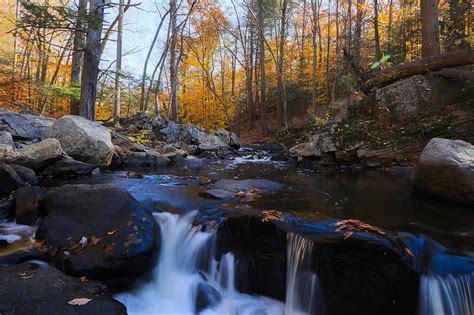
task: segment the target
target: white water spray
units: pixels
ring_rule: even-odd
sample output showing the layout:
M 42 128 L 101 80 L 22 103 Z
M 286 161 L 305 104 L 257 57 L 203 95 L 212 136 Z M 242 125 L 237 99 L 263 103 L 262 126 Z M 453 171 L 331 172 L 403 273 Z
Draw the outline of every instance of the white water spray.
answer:
M 154 215 L 161 226 L 161 239 L 162 237 L 160 256 L 158 264 L 154 271 L 153 280 L 143 285 L 134 292 L 118 295 L 116 298 L 124 303 L 127 307 L 129 314 L 146 314 L 187 315 L 196 314 L 196 306 L 198 302 L 198 286 L 203 284 L 214 289 L 219 297 L 220 302 L 213 307 L 202 311 L 201 314 L 210 315 L 221 315 L 225 314 L 240 315 L 276 315 L 284 313 L 284 304 L 268 298 L 251 296 L 237 292 L 235 288 L 235 263 L 233 254 L 227 253 L 218 261 L 211 259 L 207 266 L 200 268 L 199 266 L 205 256 L 213 252 L 213 239 L 215 231 L 202 231 L 200 227 L 193 227 L 192 222 L 195 212 L 183 217 L 166 213 Z M 209 297 L 215 300 L 217 297 Z
M 464 275 L 454 276 L 450 274 L 444 277 L 433 275 L 422 276 L 420 280 L 420 315 L 470 315 L 474 314 L 474 273 Z
M 306 314 L 322 314 L 323 301 L 319 295 L 319 281 L 317 275 L 313 272 L 309 271 L 312 265 L 313 242 L 300 235 L 292 233 L 288 233 L 287 238 L 287 282 L 285 315 Z

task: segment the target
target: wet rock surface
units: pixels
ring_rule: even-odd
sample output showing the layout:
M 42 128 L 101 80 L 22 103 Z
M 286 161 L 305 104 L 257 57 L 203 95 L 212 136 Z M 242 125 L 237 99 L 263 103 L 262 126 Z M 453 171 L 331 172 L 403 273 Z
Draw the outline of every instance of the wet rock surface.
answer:
M 36 186 L 29 187 L 22 187 L 16 191 L 16 195 L 15 204 L 16 204 L 15 215 L 16 222 L 19 224 L 32 226 L 36 224 L 37 220 L 39 217 L 39 203 L 45 192 L 44 192 L 43 188 Z
M 86 315 L 95 314 L 127 314 L 126 309 L 124 305 L 113 299 L 111 295 L 107 293 L 105 286 L 98 282 L 93 281 L 81 282 L 79 279 L 67 276 L 55 268 L 49 267 L 42 269 L 27 263 L 10 267 L 0 268 L 0 272 L 2 276 L 0 290 L 0 313 L 5 314 L 62 314 L 66 315 L 75 314 L 82 314 Z M 71 305 L 68 303 L 78 298 L 87 299 L 87 303 L 83 305 Z
M 30 168 L 35 169 L 39 168 L 59 158 L 63 153 L 59 140 L 49 138 L 40 142 L 32 144 L 20 149 L 14 150 L 7 154 L 3 159 L 4 162 L 11 164 L 15 164 Z
M 403 243 L 394 235 L 376 235 L 364 232 L 356 232 L 347 238 L 344 232 L 336 232 L 335 222 L 328 221 L 315 224 L 300 224 L 292 221 L 291 217 L 286 217 L 287 221 L 263 220 L 258 216 L 239 215 L 228 218 L 219 228 L 219 247 L 221 252 L 234 251 L 240 262 L 237 268 L 241 276 L 237 281 L 237 288 L 243 292 L 266 295 L 284 301 L 286 292 L 287 254 L 287 232 L 298 233 L 312 242 L 314 247 L 311 266 L 306 266 L 306 271 L 318 274 L 328 314 L 347 314 L 348 308 L 355 314 L 417 314 L 419 275 L 414 259 L 403 250 Z
M 1 181 L 0 190 L 0 195 L 7 196 L 17 189 L 26 185 L 25 183 L 18 173 L 10 166 L 6 164 L 0 162 L 0 183 Z
M 435 138 L 431 140 L 424 150 L 418 163 L 413 179 L 414 188 L 418 191 L 429 195 L 463 203 L 474 205 L 474 145 L 464 141 Z
M 41 243 L 49 258 L 59 268 L 71 275 L 98 279 L 127 278 L 133 277 L 151 269 L 155 260 L 159 244 L 159 231 L 154 218 L 133 199 L 129 193 L 122 189 L 107 185 L 66 185 L 46 195 L 41 202 L 41 210 L 46 216 L 36 232 L 36 240 Z
M 283 186 L 276 182 L 264 179 L 251 179 L 243 180 L 221 179 L 210 185 L 210 189 L 199 193 L 201 197 L 216 199 L 244 199 L 247 201 L 251 201 L 248 199 L 253 199 L 259 195 L 267 195 L 283 188 Z

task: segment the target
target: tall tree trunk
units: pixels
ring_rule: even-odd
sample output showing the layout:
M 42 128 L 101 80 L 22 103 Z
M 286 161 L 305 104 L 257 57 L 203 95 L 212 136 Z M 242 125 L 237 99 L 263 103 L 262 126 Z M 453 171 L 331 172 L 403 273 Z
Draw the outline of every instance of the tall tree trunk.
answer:
M 170 0 L 170 17 L 171 21 L 170 25 L 171 29 L 170 42 L 170 104 L 172 115 L 172 120 L 178 123 L 178 115 L 177 92 L 177 60 L 176 56 L 177 40 L 177 7 L 176 0 Z
M 282 113 L 283 122 L 282 127 L 286 132 L 289 128 L 288 121 L 287 104 L 286 89 L 284 79 L 284 68 L 285 52 L 286 38 L 287 24 L 289 5 L 289 0 L 283 0 L 281 4 L 280 30 L 280 34 L 278 70 L 278 75 L 279 95 Z
M 422 29 L 422 57 L 425 58 L 435 56 L 440 54 L 439 26 L 438 15 L 438 4 L 437 0 L 421 0 Z
M 374 27 L 374 31 L 375 51 L 375 58 L 378 62 L 382 57 L 379 32 L 378 12 L 378 0 L 374 0 L 374 21 L 373 19 Z
M 87 0 L 79 0 L 78 4 L 77 13 L 77 18 L 75 26 L 74 34 L 72 62 L 71 69 L 71 85 L 79 85 L 80 81 L 81 68 L 83 55 L 85 34 L 84 29 L 84 23 L 83 21 L 86 14 Z M 70 105 L 70 115 L 79 115 L 79 107 L 80 101 L 78 100 L 72 99 Z
M 364 15 L 364 12 L 365 0 L 357 0 L 357 6 L 356 21 L 354 33 L 353 50 L 352 54 L 356 60 L 357 59 L 359 63 L 361 59 L 362 34 L 362 27 Z
M 387 33 L 388 41 L 387 46 L 387 50 L 390 54 L 392 50 L 392 43 L 393 37 L 392 33 L 393 23 L 393 1 L 395 0 L 389 0 L 388 7 L 389 5 L 388 12 L 388 18 Z
M 122 64 L 122 47 L 123 27 L 124 5 L 124 0 L 119 0 L 118 24 L 117 29 L 116 57 L 116 62 L 115 85 L 114 113 L 114 124 L 120 124 L 121 102 L 121 86 Z
M 340 45 L 340 41 L 339 20 L 339 15 L 340 1 L 342 0 L 336 0 L 335 18 L 336 30 L 336 42 L 335 63 L 335 73 L 331 98 L 333 100 L 338 97 L 337 96 L 337 88 L 339 77 L 339 61 Z
M 317 45 L 318 21 L 319 15 L 318 17 L 317 0 L 311 0 L 312 14 L 312 43 L 313 47 L 312 66 L 312 104 L 313 114 L 315 114 L 317 109 L 318 86 L 317 81 Z
M 253 96 L 253 71 L 252 66 L 253 68 L 254 46 L 254 36 L 253 32 L 254 28 L 252 26 L 250 29 L 248 51 L 246 52 L 247 56 L 246 61 L 246 86 L 247 102 L 247 106 L 249 117 L 249 126 L 252 130 L 254 126 L 255 116 L 255 104 Z
M 265 45 L 264 22 L 264 9 L 263 0 L 259 0 L 258 3 L 259 6 L 257 22 L 259 25 L 258 29 L 259 45 L 259 54 L 260 76 L 260 117 L 262 133 L 265 137 L 267 133 L 266 114 L 266 67 L 265 63 L 266 49 Z
M 84 54 L 84 59 L 81 80 L 81 87 L 80 108 L 79 115 L 90 120 L 95 120 L 95 106 L 97 94 L 97 80 L 99 71 L 100 55 L 100 42 L 103 24 L 104 8 L 105 0 L 90 0 L 90 18 L 94 21 L 89 23 Z
M 330 80 L 330 58 L 331 38 L 331 0 L 328 0 L 328 4 L 327 25 L 327 37 L 326 58 L 326 97 L 329 101 L 331 97 Z

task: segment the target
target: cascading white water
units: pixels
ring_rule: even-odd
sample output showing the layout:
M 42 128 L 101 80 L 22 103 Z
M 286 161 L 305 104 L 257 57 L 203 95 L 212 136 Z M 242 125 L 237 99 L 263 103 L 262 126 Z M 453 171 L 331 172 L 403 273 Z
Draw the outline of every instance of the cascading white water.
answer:
M 454 276 L 450 274 L 445 277 L 434 275 L 430 275 L 422 276 L 420 280 L 420 305 L 419 315 L 470 315 L 474 314 L 474 273 L 470 274 Z
M 205 270 L 200 270 L 199 263 L 201 258 L 213 251 L 213 239 L 216 231 L 202 231 L 200 227 L 193 227 L 192 222 L 195 212 L 183 217 L 166 213 L 154 214 L 161 227 L 161 248 L 159 262 L 154 272 L 152 281 L 141 285 L 136 291 L 115 296 L 127 306 L 129 314 L 155 314 L 178 315 L 196 314 L 197 294 L 199 284 L 205 284 L 215 289 L 221 300 L 218 304 L 201 312 L 206 315 L 228 314 L 237 315 L 253 315 L 262 314 L 275 315 L 284 313 L 284 304 L 268 298 L 251 296 L 237 292 L 235 288 L 234 256 L 230 253 L 226 254 L 218 261 L 211 259 Z
M 289 232 L 287 236 L 287 284 L 286 299 L 285 314 L 289 315 L 300 314 L 319 314 L 323 312 L 322 307 L 322 299 L 318 296 L 319 286 L 319 281 L 317 275 L 313 272 L 307 271 L 313 263 L 311 263 L 313 248 L 313 242 L 300 235 Z

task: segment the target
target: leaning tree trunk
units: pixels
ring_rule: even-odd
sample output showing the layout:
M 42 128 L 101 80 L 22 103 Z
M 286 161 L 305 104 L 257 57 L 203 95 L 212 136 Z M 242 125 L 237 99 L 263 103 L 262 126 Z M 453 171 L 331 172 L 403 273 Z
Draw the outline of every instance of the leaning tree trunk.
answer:
M 446 54 L 418 60 L 391 67 L 372 74 L 366 84 L 371 88 L 380 87 L 388 84 L 392 82 L 418 74 L 423 74 L 440 70 L 446 68 L 471 64 L 474 64 L 474 49 L 468 49 L 466 50 L 462 50 L 446 53 Z
M 104 8 L 105 0 L 90 0 L 90 16 L 91 22 L 89 22 L 88 31 L 84 53 L 84 60 L 81 79 L 81 92 L 79 114 L 83 117 L 90 120 L 95 120 L 95 108 L 97 88 L 97 80 L 99 71 L 101 39 L 102 28 L 103 26 Z

